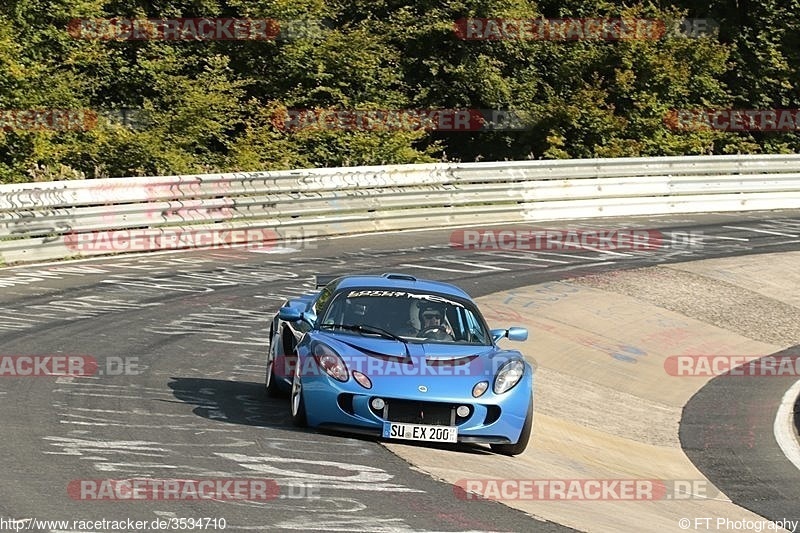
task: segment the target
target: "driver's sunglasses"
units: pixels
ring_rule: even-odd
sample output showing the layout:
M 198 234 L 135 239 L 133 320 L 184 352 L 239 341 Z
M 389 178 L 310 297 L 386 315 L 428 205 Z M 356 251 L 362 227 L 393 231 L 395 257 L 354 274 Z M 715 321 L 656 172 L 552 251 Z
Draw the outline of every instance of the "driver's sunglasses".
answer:
M 441 320 L 441 314 L 437 313 L 424 313 L 423 315 L 423 319 L 425 320 L 429 320 L 434 319 Z

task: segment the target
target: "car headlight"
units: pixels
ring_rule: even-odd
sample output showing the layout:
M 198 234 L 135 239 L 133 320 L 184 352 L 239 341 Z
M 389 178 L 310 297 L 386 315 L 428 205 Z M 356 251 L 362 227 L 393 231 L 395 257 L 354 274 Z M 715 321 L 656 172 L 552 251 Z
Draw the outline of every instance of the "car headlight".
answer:
M 344 382 L 348 381 L 348 373 L 346 365 L 342 359 L 333 349 L 326 345 L 321 343 L 316 343 L 312 350 L 313 356 L 318 365 L 330 376 L 339 381 Z
M 495 379 L 493 389 L 496 394 L 501 394 L 506 392 L 515 386 L 520 380 L 524 373 L 524 364 L 520 359 L 515 359 L 505 363 L 499 370 Z

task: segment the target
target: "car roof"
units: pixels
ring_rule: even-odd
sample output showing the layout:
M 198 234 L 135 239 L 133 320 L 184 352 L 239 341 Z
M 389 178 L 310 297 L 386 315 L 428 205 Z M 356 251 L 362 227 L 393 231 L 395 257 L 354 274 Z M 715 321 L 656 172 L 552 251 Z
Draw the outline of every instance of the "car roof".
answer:
M 412 290 L 422 292 L 432 292 L 472 300 L 466 292 L 454 285 L 447 283 L 416 278 L 405 274 L 384 274 L 382 275 L 357 275 L 340 277 L 336 289 L 357 288 L 365 287 L 383 289 L 406 290 Z

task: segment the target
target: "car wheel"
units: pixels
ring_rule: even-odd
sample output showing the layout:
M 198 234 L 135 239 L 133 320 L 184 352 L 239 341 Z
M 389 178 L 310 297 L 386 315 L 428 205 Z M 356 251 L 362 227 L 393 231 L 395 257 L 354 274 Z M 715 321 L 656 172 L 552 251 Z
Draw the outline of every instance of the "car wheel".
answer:
M 291 407 L 291 417 L 294 425 L 300 427 L 305 427 L 307 423 L 302 387 L 299 370 L 299 358 L 298 363 L 295 367 L 295 370 L 293 376 L 291 392 L 291 399 L 290 403 Z
M 271 342 L 267 357 L 265 377 L 265 390 L 268 397 L 275 398 L 284 395 L 278 386 L 274 371 L 275 359 L 274 351 L 275 351 L 280 343 L 280 339 L 278 335 L 271 335 Z
M 490 444 L 492 450 L 498 453 L 511 456 L 519 455 L 526 449 L 529 442 L 532 429 L 533 419 L 533 399 L 531 399 L 525 421 L 519 438 L 517 442 L 513 444 Z

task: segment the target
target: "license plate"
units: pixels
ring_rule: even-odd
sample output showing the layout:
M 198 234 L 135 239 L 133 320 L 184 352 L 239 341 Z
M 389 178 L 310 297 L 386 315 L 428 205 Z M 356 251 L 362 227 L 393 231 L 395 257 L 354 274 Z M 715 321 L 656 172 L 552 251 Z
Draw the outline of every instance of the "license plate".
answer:
M 437 442 L 457 442 L 457 427 L 449 426 L 420 425 L 414 424 L 392 422 L 386 421 L 383 426 L 383 438 Z

